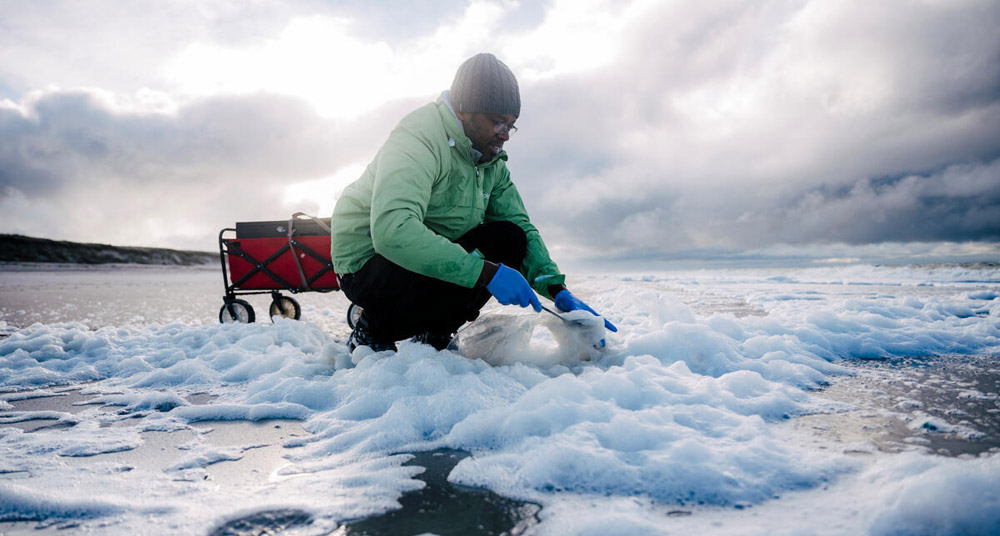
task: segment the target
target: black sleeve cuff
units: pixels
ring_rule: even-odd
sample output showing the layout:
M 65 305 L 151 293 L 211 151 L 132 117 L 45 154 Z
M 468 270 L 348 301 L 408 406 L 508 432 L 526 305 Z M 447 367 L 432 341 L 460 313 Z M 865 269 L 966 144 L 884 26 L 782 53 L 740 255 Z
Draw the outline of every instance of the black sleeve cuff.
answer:
M 567 290 L 567 287 L 563 284 L 556 285 L 551 285 L 547 288 L 550 298 L 554 299 L 556 295 L 563 290 Z
M 492 279 L 500 267 L 492 262 L 484 260 L 484 265 L 476 284 L 477 287 L 485 287 Z

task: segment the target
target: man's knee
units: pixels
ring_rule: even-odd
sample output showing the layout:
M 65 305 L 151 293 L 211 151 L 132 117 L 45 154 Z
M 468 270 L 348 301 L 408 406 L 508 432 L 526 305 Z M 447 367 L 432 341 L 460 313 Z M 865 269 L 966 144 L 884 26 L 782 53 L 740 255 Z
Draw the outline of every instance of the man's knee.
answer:
M 527 251 L 527 237 L 525 232 L 521 227 L 514 223 L 506 221 L 502 221 L 494 223 L 500 230 L 499 232 L 505 237 L 505 241 L 510 249 L 512 255 L 516 256 L 518 260 L 523 260 Z
M 479 228 L 470 233 L 469 240 L 464 240 L 462 245 L 470 250 L 479 249 L 488 260 L 501 263 L 519 269 L 527 253 L 527 237 L 525 231 L 517 224 L 507 221 L 496 221 L 482 224 Z

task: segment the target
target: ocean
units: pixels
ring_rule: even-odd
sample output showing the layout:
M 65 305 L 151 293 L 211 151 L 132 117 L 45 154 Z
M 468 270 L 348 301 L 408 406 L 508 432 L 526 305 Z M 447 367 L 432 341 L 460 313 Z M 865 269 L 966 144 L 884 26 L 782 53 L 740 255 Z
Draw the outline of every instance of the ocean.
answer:
M 544 316 L 492 303 L 459 336 L 459 353 L 403 341 L 397 353 L 347 352 L 347 301 L 341 293 L 299 293 L 302 319 L 265 319 L 270 297 L 249 296 L 259 321 L 251 324 L 219 324 L 223 285 L 218 267 L 0 265 L 0 534 L 504 534 L 565 535 L 750 534 L 999 534 L 1000 518 L 1000 265 L 835 266 L 568 274 L 572 290 L 619 327 L 600 349 L 574 338 Z

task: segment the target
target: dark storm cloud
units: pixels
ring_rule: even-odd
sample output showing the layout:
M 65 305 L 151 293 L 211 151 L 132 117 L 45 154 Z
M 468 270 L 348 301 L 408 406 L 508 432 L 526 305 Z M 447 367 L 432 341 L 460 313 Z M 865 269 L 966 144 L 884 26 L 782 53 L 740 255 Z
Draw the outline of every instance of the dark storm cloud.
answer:
M 295 99 L 272 96 L 209 98 L 183 107 L 176 113 L 130 113 L 116 110 L 104 103 L 99 96 L 85 91 L 44 93 L 24 111 L 10 108 L 0 111 L 0 136 L 4 141 L 0 154 L 0 167 L 14 171 L 4 178 L 3 186 L 15 188 L 28 195 L 45 195 L 77 180 L 202 181 L 213 174 L 225 176 L 241 175 L 249 186 L 265 177 L 311 176 L 348 147 L 351 140 L 336 136 L 331 126 L 317 119 L 308 107 Z
M 738 249 L 766 247 L 777 244 L 841 243 L 859 245 L 887 242 L 974 241 L 1000 242 L 1000 162 L 999 158 L 991 161 L 955 164 L 937 172 L 896 177 L 862 178 L 849 185 L 796 186 L 766 191 L 736 187 L 714 192 L 689 188 L 615 200 L 585 212 L 564 211 L 559 218 L 576 231 L 567 234 L 566 239 L 583 236 L 588 243 L 604 245 L 604 252 L 703 250 L 719 247 Z
M 962 241 L 973 240 L 1000 241 L 1000 158 L 988 163 L 957 164 L 935 174 L 861 180 L 847 188 L 831 191 L 818 189 L 806 192 L 788 206 L 775 209 L 780 216 L 771 220 L 784 221 L 787 225 L 766 229 L 767 234 L 779 237 L 787 243 L 811 242 L 821 235 L 827 240 L 855 244 L 919 241 Z
M 876 243 L 884 241 L 997 240 L 1000 227 L 997 198 L 1000 187 L 1000 63 L 1000 5 L 988 2 L 940 5 L 880 3 L 858 10 L 832 2 L 719 2 L 683 10 L 676 4 L 659 4 L 631 27 L 620 60 L 599 70 L 539 83 L 526 90 L 523 139 L 511 143 L 511 166 L 537 196 L 535 215 L 543 229 L 590 252 L 760 247 L 783 243 Z M 948 187 L 956 183 L 971 187 L 973 195 Z M 529 111 L 546 114 L 536 126 Z
M 124 232 L 145 218 L 156 223 L 158 233 L 200 249 L 210 249 L 211 240 L 193 243 L 238 220 L 286 218 L 292 211 L 281 203 L 286 186 L 327 176 L 346 164 L 368 159 L 400 114 L 414 103 L 392 103 L 380 111 L 355 124 L 322 119 L 300 99 L 271 95 L 221 96 L 197 100 L 169 113 L 127 112 L 108 103 L 103 95 L 85 91 L 57 91 L 39 95 L 21 108 L 0 107 L 0 203 L 5 203 L 5 231 L 36 235 L 44 228 L 50 236 L 76 239 L 95 228 L 138 246 L 143 241 Z M 44 225 L 35 223 L 33 219 L 45 219 Z M 41 215 L 43 206 L 52 212 Z

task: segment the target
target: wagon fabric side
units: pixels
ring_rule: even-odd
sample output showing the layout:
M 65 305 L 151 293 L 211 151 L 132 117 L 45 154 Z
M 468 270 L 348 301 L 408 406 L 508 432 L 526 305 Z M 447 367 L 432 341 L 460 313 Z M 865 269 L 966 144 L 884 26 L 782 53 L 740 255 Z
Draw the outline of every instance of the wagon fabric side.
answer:
M 272 319 L 275 315 L 298 319 L 302 311 L 294 299 L 282 295 L 281 291 L 295 293 L 313 291 L 322 293 L 340 289 L 330 258 L 331 242 L 328 221 L 297 213 L 289 220 L 236 223 L 236 228 L 223 229 L 219 235 L 220 258 L 225 286 L 224 304 L 220 313 L 220 322 L 254 322 L 255 316 L 252 307 L 244 300 L 238 299 L 239 295 L 271 293 L 272 297 L 270 312 Z

